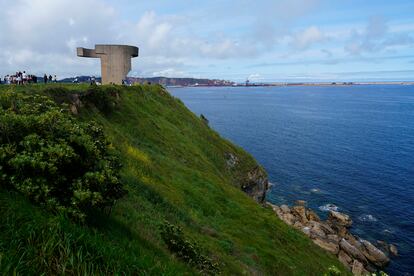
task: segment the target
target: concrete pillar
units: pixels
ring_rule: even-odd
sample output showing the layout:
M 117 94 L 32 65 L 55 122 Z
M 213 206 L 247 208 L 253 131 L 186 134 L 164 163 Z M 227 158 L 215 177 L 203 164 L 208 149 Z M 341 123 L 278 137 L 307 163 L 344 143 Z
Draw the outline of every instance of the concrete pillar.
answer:
M 125 81 L 127 75 L 131 69 L 131 58 L 138 56 L 139 47 L 124 45 L 95 45 L 95 49 L 89 49 L 78 47 L 77 50 L 77 55 L 81 57 L 100 58 L 101 62 L 101 70 L 102 84 L 108 84 L 112 83 L 117 84 L 121 84 L 124 79 Z

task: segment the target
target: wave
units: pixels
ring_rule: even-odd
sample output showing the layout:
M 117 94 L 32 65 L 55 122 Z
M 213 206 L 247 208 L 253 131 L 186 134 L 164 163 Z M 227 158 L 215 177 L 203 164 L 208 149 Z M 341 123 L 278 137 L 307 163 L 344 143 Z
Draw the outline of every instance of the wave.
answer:
M 375 222 L 377 221 L 377 217 L 376 219 L 373 215 L 369 214 L 364 214 L 360 216 L 357 218 L 361 221 L 366 222 Z
M 319 210 L 326 212 L 331 211 L 338 211 L 339 208 L 336 205 L 329 203 L 322 206 L 319 206 Z

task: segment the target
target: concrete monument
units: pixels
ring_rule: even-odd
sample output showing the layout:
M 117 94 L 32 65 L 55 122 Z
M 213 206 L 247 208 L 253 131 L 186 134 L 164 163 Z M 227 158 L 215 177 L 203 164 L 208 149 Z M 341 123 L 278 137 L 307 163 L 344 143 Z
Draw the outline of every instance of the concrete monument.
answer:
M 100 58 L 101 60 L 101 68 L 102 84 L 108 84 L 112 83 L 117 84 L 122 84 L 122 80 L 125 80 L 127 75 L 131 69 L 131 58 L 138 56 L 138 47 L 125 45 L 95 45 L 95 49 L 89 49 L 78 47 L 77 50 L 77 56 L 81 57 Z

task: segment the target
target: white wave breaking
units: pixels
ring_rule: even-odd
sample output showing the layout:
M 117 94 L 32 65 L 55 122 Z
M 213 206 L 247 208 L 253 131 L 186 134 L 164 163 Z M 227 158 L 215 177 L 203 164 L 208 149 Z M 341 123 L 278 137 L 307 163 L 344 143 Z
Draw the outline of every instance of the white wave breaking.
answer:
M 361 221 L 366 222 L 376 222 L 377 220 L 377 218 L 370 214 L 364 214 L 360 216 L 357 218 Z
M 321 206 L 319 206 L 319 210 L 326 212 L 333 211 L 338 211 L 339 208 L 336 205 L 329 203 Z

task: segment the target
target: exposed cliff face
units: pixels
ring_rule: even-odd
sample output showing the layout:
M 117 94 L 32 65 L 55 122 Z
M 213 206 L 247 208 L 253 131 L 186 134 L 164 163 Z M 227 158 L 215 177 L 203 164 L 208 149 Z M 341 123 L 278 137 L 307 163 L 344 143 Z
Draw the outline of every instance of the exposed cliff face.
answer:
M 261 167 L 256 165 L 250 167 L 242 162 L 236 155 L 231 153 L 226 153 L 226 162 L 229 169 L 237 171 L 236 184 L 239 185 L 242 190 L 256 201 L 259 203 L 263 203 L 266 197 L 266 193 L 268 189 L 268 179 L 266 171 Z
M 266 195 L 266 192 L 268 188 L 268 180 L 267 175 L 263 168 L 262 168 L 258 166 L 253 169 L 247 173 L 247 177 L 245 181 L 241 186 L 242 190 L 259 203 L 263 203 L 265 199 Z

